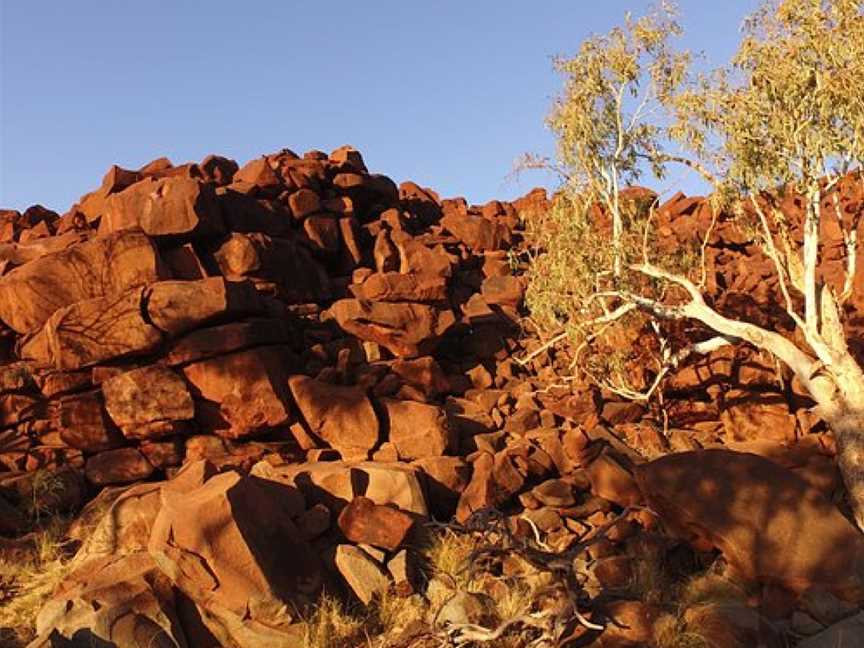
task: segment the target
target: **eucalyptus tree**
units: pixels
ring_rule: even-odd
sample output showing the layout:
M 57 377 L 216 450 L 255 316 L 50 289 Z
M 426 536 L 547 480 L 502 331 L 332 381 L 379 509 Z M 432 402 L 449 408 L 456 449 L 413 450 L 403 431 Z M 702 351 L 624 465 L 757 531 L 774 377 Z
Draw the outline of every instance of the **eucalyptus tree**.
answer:
M 864 3 L 854 0 L 776 0 L 764 2 L 745 24 L 739 49 L 728 66 L 697 77 L 691 71 L 691 55 L 673 48 L 672 41 L 681 32 L 674 7 L 665 2 L 655 12 L 585 41 L 574 57 L 555 61 L 566 82 L 547 120 L 557 139 L 558 157 L 567 177 L 548 216 L 534 224 L 532 234 L 537 245 L 530 275 L 528 302 L 538 326 L 563 331 L 552 339 L 572 344 L 582 369 L 600 384 L 631 398 L 646 399 L 662 390 L 662 377 L 685 358 L 739 342 L 749 343 L 787 365 L 816 403 L 815 410 L 832 429 L 838 450 L 838 461 L 858 526 L 864 530 L 864 372 L 849 349 L 844 328 L 844 305 L 851 297 L 858 265 L 858 216 L 841 211 L 835 190 L 839 182 L 864 182 Z M 701 175 L 713 187 L 710 202 L 714 215 L 730 215 L 757 241 L 774 266 L 780 303 L 798 332 L 791 336 L 720 312 L 707 297 L 706 249 L 711 227 L 692 245 L 670 249 L 658 231 L 655 205 L 626 188 L 648 170 L 661 179 L 673 164 L 683 164 Z M 658 363 L 651 380 L 634 381 L 626 350 L 615 343 L 626 330 L 652 330 L 657 336 Z M 824 280 L 819 266 L 824 220 L 833 219 L 845 242 L 845 276 L 837 285 Z M 683 321 L 702 329 L 696 343 L 666 333 Z M 788 199 L 791 194 L 804 198 L 802 209 Z

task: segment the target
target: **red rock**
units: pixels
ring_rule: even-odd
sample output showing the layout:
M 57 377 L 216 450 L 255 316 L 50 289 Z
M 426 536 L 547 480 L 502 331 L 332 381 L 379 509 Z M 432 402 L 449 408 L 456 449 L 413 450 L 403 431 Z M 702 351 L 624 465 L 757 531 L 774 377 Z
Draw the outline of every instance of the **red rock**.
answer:
M 336 149 L 330 153 L 329 160 L 340 167 L 346 167 L 360 173 L 367 173 L 368 171 L 364 162 L 361 153 L 352 146 L 346 145 Z
M 445 215 L 441 221 L 442 226 L 471 249 L 478 252 L 501 249 L 503 243 L 508 243 L 510 239 L 510 233 L 507 227 L 478 216 L 472 216 L 451 211 L 447 214 L 445 209 Z
M 399 257 L 399 253 L 386 230 L 382 230 L 376 235 L 373 251 L 373 255 L 375 263 L 375 267 L 379 273 L 387 273 L 399 269 L 400 262 Z
M 31 420 L 42 414 L 44 408 L 41 400 L 33 396 L 12 393 L 0 395 L 0 426 L 4 427 L 13 426 L 28 420 Z
M 373 408 L 363 389 L 355 387 L 337 386 L 300 375 L 290 377 L 288 383 L 295 402 L 303 417 L 309 432 L 340 452 L 343 458 L 367 458 L 369 453 L 379 441 L 379 424 Z
M 288 324 L 283 320 L 255 319 L 249 321 L 233 323 L 196 330 L 175 341 L 169 348 L 166 358 L 167 363 L 172 366 L 184 364 L 257 346 L 283 345 L 291 341 L 292 337 Z
M 278 645 L 293 617 L 293 607 L 312 603 L 320 587 L 320 574 L 318 562 L 292 522 L 286 487 L 244 476 L 232 471 L 210 477 L 200 485 L 169 482 L 161 488 L 162 507 L 154 523 L 148 549 L 160 568 L 178 588 L 206 612 L 201 618 L 223 636 L 219 645 Z M 249 633 L 266 633 L 270 638 L 250 637 Z
M 379 174 L 351 173 L 339 173 L 332 178 L 333 188 L 347 195 L 355 202 L 370 206 L 376 202 L 387 206 L 395 205 L 398 201 L 398 189 L 391 179 Z
M 455 318 L 451 310 L 439 310 L 427 305 L 411 303 L 388 303 L 349 299 L 344 299 L 336 302 L 329 311 L 345 331 L 363 340 L 377 342 L 399 357 L 414 357 L 427 354 L 435 347 L 440 338 L 455 322 Z
M 394 508 L 377 505 L 370 499 L 366 497 L 356 497 L 343 509 L 338 518 L 338 526 L 349 541 L 359 544 L 367 544 L 390 551 L 394 551 L 404 544 L 414 524 L 414 519 L 407 514 Z
M 398 250 L 400 262 L 399 271 L 404 274 L 415 273 L 448 278 L 452 275 L 453 267 L 457 260 L 454 256 L 450 254 L 440 245 L 429 247 L 422 242 L 410 236 L 403 231 L 393 231 L 390 235 L 392 241 Z
M 389 433 L 388 439 L 394 445 L 401 460 L 410 460 L 442 455 L 453 449 L 455 444 L 455 435 L 450 426 L 448 417 L 444 410 L 438 406 L 415 402 L 389 399 L 381 399 L 382 413 L 386 420 L 385 426 Z
M 120 374 L 106 381 L 102 385 L 106 408 L 112 419 L 128 438 L 156 438 L 173 434 L 176 430 L 175 422 L 190 420 L 194 418 L 194 407 L 192 398 L 183 379 L 170 369 L 158 366 L 150 366 Z
M 211 182 L 217 185 L 223 185 L 230 184 L 239 168 L 237 163 L 233 160 L 217 155 L 207 155 L 198 166 L 202 174 L 204 180 Z
M 346 266 L 353 267 L 360 265 L 363 261 L 365 254 L 360 241 L 360 232 L 357 220 L 352 216 L 338 219 L 339 227 L 343 245 L 343 256 Z
M 288 203 L 294 218 L 300 220 L 312 214 L 321 210 L 321 202 L 318 194 L 311 190 L 303 188 L 291 194 L 288 199 Z
M 481 288 L 482 295 L 487 304 L 497 304 L 510 306 L 516 308 L 521 304 L 524 297 L 524 285 L 520 278 L 510 275 L 504 276 L 496 276 L 490 277 L 484 280 Z
M 416 468 L 400 463 L 326 461 L 311 463 L 275 465 L 264 462 L 255 465 L 251 474 L 262 479 L 272 480 L 299 488 L 308 502 L 313 505 L 320 503 L 335 511 L 340 511 L 349 502 L 358 496 L 364 496 L 381 506 L 393 505 L 405 512 L 424 517 L 428 515 L 427 505 L 421 483 L 421 473 Z
M 191 244 L 188 243 L 177 247 L 161 250 L 161 256 L 162 260 L 169 271 L 168 274 L 175 279 L 187 281 L 191 281 L 205 278 L 208 274 L 201 260 Z
M 146 284 L 158 280 L 156 249 L 150 240 L 139 232 L 124 232 L 82 243 L 65 250 L 44 256 L 14 270 L 0 278 L 0 319 L 19 334 L 33 333 L 39 329 L 56 310 L 83 300 L 120 294 L 132 287 Z
M 473 468 L 470 482 L 461 494 L 456 513 L 456 520 L 464 525 L 472 514 L 480 510 L 497 504 L 496 484 L 493 473 L 494 463 L 494 458 L 492 454 L 483 452 L 472 463 Z
M 417 466 L 425 475 L 426 488 L 432 512 L 438 519 L 448 519 L 453 516 L 461 494 L 470 483 L 472 470 L 470 464 L 460 457 L 438 456 L 421 458 L 411 464 Z
M 450 390 L 450 384 L 446 375 L 433 357 L 428 356 L 414 359 L 397 359 L 390 366 L 391 371 L 407 383 L 419 388 L 428 396 L 433 398 Z
M 311 254 L 293 241 L 273 238 L 261 233 L 246 234 L 234 233 L 226 240 L 214 254 L 216 260 L 223 274 L 229 279 L 255 278 L 276 282 L 281 290 L 281 297 L 286 301 L 298 303 L 327 300 L 331 297 L 330 281 L 326 271 L 312 258 Z
M 196 420 L 203 428 L 229 438 L 240 438 L 289 423 L 290 415 L 284 370 L 279 353 L 274 353 L 272 347 L 262 347 L 185 365 L 182 370 L 192 389 L 193 396 L 196 400 Z
M 107 360 L 151 352 L 161 343 L 162 337 L 159 331 L 144 320 L 142 316 L 143 288 L 131 290 L 121 295 L 84 300 L 58 310 L 50 317 L 39 334 L 27 342 L 22 351 L 22 357 L 49 363 L 59 369 L 72 370 L 92 365 Z
M 145 294 L 145 302 L 150 321 L 162 331 L 175 336 L 202 325 L 220 317 L 238 318 L 252 314 L 260 314 L 265 307 L 253 285 L 247 281 L 227 281 L 219 276 L 195 281 L 175 281 L 159 282 L 152 285 Z
M 303 229 L 308 239 L 314 248 L 326 252 L 335 252 L 339 250 L 341 238 L 341 234 L 338 220 L 329 216 L 309 216 L 303 222 Z
M 591 490 L 597 495 L 622 506 L 630 506 L 642 503 L 643 496 L 632 474 L 607 452 L 603 452 L 588 464 L 585 468 L 591 482 Z
M 145 441 L 140 444 L 139 450 L 153 467 L 158 470 L 181 465 L 183 461 L 185 453 L 185 447 L 182 439 L 178 437 L 172 439 L 156 441 Z
M 355 297 L 372 301 L 411 302 L 439 302 L 447 299 L 447 285 L 445 277 L 389 272 L 387 273 L 375 273 L 366 278 L 362 284 L 351 286 L 351 290 Z
M 123 436 L 110 419 L 105 411 L 100 391 L 93 391 L 83 394 L 61 398 L 56 405 L 56 426 L 60 433 L 60 437 L 65 444 L 71 447 L 89 452 L 96 452 L 116 448 L 124 443 Z
M 232 179 L 233 183 L 245 183 L 254 186 L 260 194 L 274 197 L 279 194 L 283 187 L 281 179 L 274 170 L 267 159 L 262 157 L 249 162 L 238 170 L 234 175 Z
M 858 531 L 827 499 L 788 469 L 756 455 L 717 449 L 673 454 L 637 467 L 636 478 L 649 506 L 659 513 L 663 522 L 687 537 L 695 533 L 717 547 L 739 576 L 745 580 L 784 587 L 795 592 L 802 592 L 812 587 L 824 589 L 844 599 L 858 601 L 864 596 L 864 541 Z
M 98 486 L 113 484 L 129 483 L 145 479 L 153 473 L 153 467 L 137 449 L 131 448 L 120 448 L 102 452 L 91 457 L 86 461 L 85 474 L 88 481 Z
M 144 179 L 121 192 L 110 195 L 106 202 L 106 208 L 99 225 L 100 234 L 106 234 L 123 230 L 140 229 L 150 236 L 189 236 L 204 237 L 220 233 L 223 228 L 221 215 L 212 186 L 191 178 L 175 176 L 158 179 Z
M 743 390 L 731 390 L 724 394 L 720 418 L 723 424 L 726 440 L 733 441 L 771 440 L 782 442 L 794 441 L 796 437 L 797 422 L 795 416 L 789 412 L 789 407 L 785 397 L 779 393 L 751 392 Z
M 280 202 L 262 199 L 254 197 L 254 186 L 249 187 L 252 193 L 248 195 L 240 191 L 241 187 L 234 184 L 229 186 L 217 189 L 216 194 L 226 227 L 230 231 L 237 233 L 242 232 L 261 232 L 271 236 L 285 236 L 291 231 L 291 217 L 290 210 Z

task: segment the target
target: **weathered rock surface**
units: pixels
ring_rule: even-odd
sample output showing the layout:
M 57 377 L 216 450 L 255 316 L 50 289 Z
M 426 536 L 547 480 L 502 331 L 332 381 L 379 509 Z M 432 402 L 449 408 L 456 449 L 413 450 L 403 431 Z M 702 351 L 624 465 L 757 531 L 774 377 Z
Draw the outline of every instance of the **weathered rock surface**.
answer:
M 779 585 L 799 593 L 813 587 L 825 589 L 850 600 L 864 600 L 864 539 L 851 523 L 820 493 L 791 471 L 757 455 L 715 449 L 673 454 L 637 467 L 636 478 L 649 506 L 660 514 L 664 521 L 685 535 L 696 533 L 718 548 L 743 579 Z
M 337 519 L 339 527 L 347 539 L 356 544 L 367 544 L 391 551 L 398 549 L 406 540 L 414 524 L 414 519 L 405 513 L 393 508 L 376 504 L 367 497 L 355 497 L 342 511 Z
M 228 629 L 247 623 L 273 628 L 284 626 L 292 620 L 289 603 L 313 599 L 320 585 L 316 560 L 290 518 L 292 512 L 275 484 L 266 485 L 252 477 L 244 477 L 235 472 L 227 472 L 205 479 L 180 479 L 166 484 L 161 491 L 162 507 L 154 523 L 148 549 L 156 562 L 172 583 Z
M 331 447 L 339 451 L 344 459 L 368 459 L 368 453 L 379 442 L 379 423 L 371 403 L 363 389 L 356 387 L 346 387 L 328 384 L 308 377 L 299 375 L 290 377 L 288 383 L 294 400 L 310 432 Z
M 84 242 L 62 251 L 47 255 L 23 265 L 0 278 L 0 320 L 20 334 L 34 333 L 58 310 L 82 300 L 118 295 L 133 287 L 147 284 L 159 279 L 157 250 L 148 237 L 139 232 L 123 232 L 117 234 Z
M 113 421 L 127 437 L 152 439 L 176 433 L 176 422 L 194 419 L 194 404 L 185 382 L 178 374 L 169 369 L 158 366 L 150 366 L 120 374 L 106 381 L 102 385 L 106 408 Z

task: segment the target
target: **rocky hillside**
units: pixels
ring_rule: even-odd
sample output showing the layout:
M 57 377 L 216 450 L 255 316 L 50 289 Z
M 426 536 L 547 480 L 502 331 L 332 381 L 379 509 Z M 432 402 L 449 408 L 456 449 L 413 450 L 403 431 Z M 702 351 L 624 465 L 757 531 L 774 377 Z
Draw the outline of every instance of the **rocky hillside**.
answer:
M 583 619 L 566 630 L 579 645 L 651 646 L 699 631 L 709 646 L 835 646 L 839 637 L 864 636 L 864 540 L 843 514 L 843 489 L 833 462 L 833 444 L 799 386 L 771 361 L 745 346 L 725 348 L 682 368 L 669 378 L 663 403 L 636 404 L 566 376 L 570 358 L 535 337 L 525 318 L 522 219 L 535 218 L 548 206 L 545 192 L 537 189 L 520 200 L 475 206 L 369 172 L 359 152 L 347 146 L 330 153 L 280 151 L 244 165 L 216 156 L 176 167 L 163 158 L 134 171 L 114 167 L 63 216 L 40 207 L 0 214 L 0 317 L 3 345 L 0 379 L 0 557 L 8 564 L 26 560 L 45 516 L 72 515 L 70 560 L 59 585 L 41 606 L 31 646 L 54 646 L 59 636 L 124 646 L 308 646 L 308 616 L 325 592 L 357 605 L 372 605 L 384 595 L 443 604 L 379 645 L 443 645 L 472 622 L 492 628 L 508 619 L 487 614 L 483 597 L 495 599 L 517 576 L 549 572 L 574 578 L 552 604 L 538 595 L 534 612 L 553 609 L 563 619 Z M 704 199 L 676 195 L 660 208 L 661 233 L 670 244 L 708 233 L 708 290 L 721 309 L 783 328 L 770 263 L 730 220 L 712 221 Z M 456 518 L 450 532 L 495 531 L 527 564 L 499 563 L 467 591 L 430 573 L 420 556 L 437 524 Z M 742 593 L 722 604 L 682 606 L 661 591 L 633 588 L 650 555 L 678 580 L 712 568 Z M 852 214 L 863 209 L 857 188 L 840 186 L 839 207 Z M 843 259 L 839 230 L 823 254 L 826 275 Z M 27 584 L 0 576 L 0 603 L 20 597 Z M 567 556 L 568 568 L 553 567 L 553 556 Z M 860 324 L 852 304 L 849 331 Z

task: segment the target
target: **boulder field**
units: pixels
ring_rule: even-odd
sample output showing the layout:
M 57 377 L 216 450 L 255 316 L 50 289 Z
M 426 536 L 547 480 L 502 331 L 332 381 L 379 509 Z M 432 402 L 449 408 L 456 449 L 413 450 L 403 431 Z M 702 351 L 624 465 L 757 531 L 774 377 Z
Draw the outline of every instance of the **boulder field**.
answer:
M 431 519 L 471 522 L 491 506 L 507 512 L 517 535 L 541 534 L 547 546 L 565 549 L 633 507 L 626 520 L 588 551 L 598 580 L 614 559 L 626 573 L 626 543 L 643 536 L 721 556 L 732 574 L 757 592 L 752 604 L 774 623 L 814 643 L 841 619 L 820 612 L 813 600 L 845 605 L 847 626 L 864 601 L 864 538 L 843 514 L 843 488 L 833 461 L 833 443 L 801 388 L 773 362 L 745 345 L 721 349 L 680 368 L 669 378 L 663 406 L 633 403 L 579 380 L 562 380 L 571 357 L 541 342 L 526 323 L 523 224 L 546 211 L 549 199 L 542 188 L 514 201 L 474 205 L 368 171 L 360 152 L 346 146 L 329 153 L 280 151 L 240 165 L 219 155 L 179 166 L 160 158 L 135 171 L 114 167 L 63 216 L 40 206 L 0 214 L 0 536 L 15 537 L 27 530 L 22 503 L 78 515 L 70 533 L 80 545 L 68 574 L 38 615 L 36 647 L 55 645 L 57 637 L 127 646 L 297 646 L 302 612 L 327 590 L 366 604 L 388 588 L 407 596 L 423 589 L 414 554 Z M 658 208 L 659 234 L 670 248 L 706 234 L 707 291 L 722 311 L 785 326 L 773 303 L 777 287 L 769 262 L 729 218 L 713 222 L 706 200 L 677 194 Z M 840 232 L 826 232 L 822 271 L 829 281 L 842 263 Z M 863 208 L 860 189 L 840 183 L 838 204 L 850 214 Z M 646 601 L 612 601 L 637 619 L 652 616 Z M 618 627 L 610 645 L 643 645 Z M 850 316 L 851 340 L 862 319 Z

